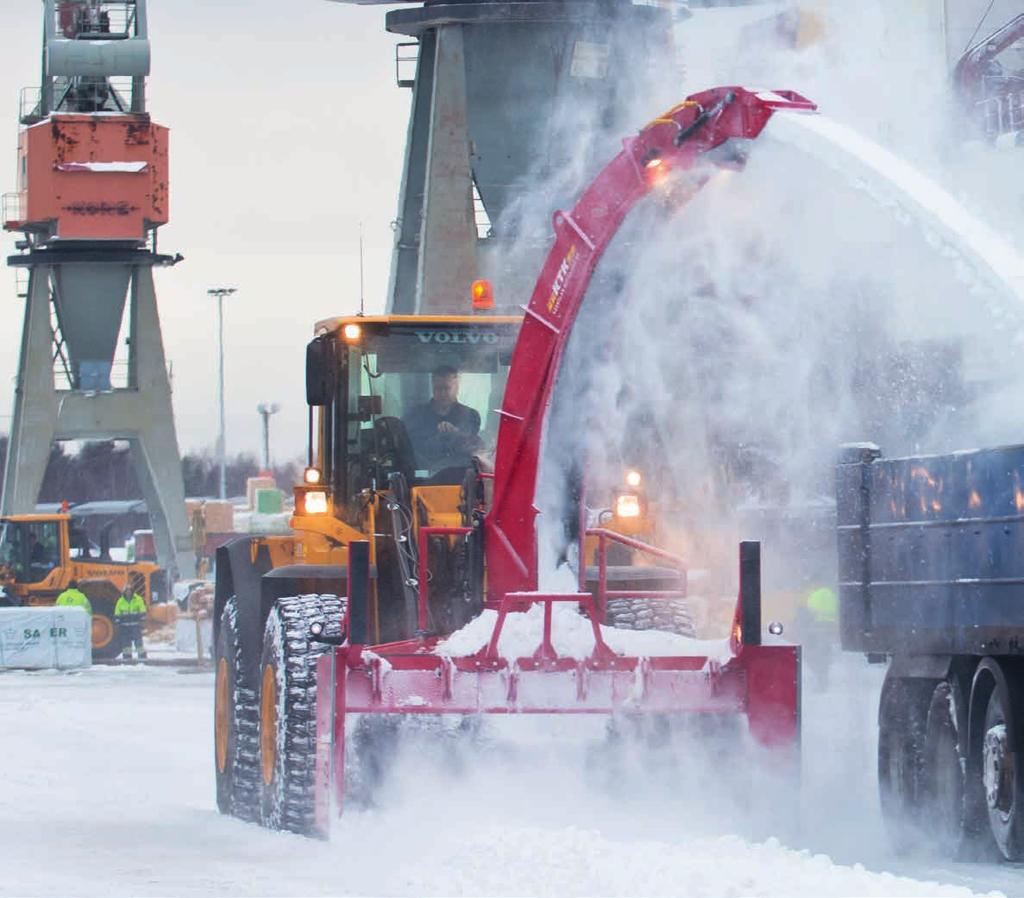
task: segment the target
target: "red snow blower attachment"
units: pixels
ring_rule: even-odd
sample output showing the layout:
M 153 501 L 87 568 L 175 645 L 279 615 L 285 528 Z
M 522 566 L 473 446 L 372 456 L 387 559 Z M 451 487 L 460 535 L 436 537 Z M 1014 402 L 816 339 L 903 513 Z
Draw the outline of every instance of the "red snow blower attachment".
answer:
M 799 760 L 800 656 L 797 646 L 762 645 L 759 544 L 740 545 L 740 589 L 731 637 L 715 651 L 695 641 L 693 654 L 644 655 L 612 650 L 607 636 L 616 628 L 615 603 L 638 602 L 655 615 L 686 602 L 686 572 L 682 558 L 605 528 L 584 532 L 599 544 L 597 571 L 580 571 L 580 590 L 562 594 L 539 590 L 535 499 L 541 438 L 553 390 L 572 328 L 599 259 L 634 205 L 651 194 L 680 207 L 696 194 L 718 168 L 741 169 L 751 144 L 774 114 L 813 113 L 815 105 L 792 91 L 756 92 L 732 86 L 696 94 L 645 126 L 600 173 L 571 210 L 554 214 L 554 243 L 536 285 L 515 344 L 502 403 L 493 476 L 473 467 L 462 494 L 486 497 L 483 481 L 493 479 L 493 495 L 474 502 L 475 513 L 459 523 L 418 528 L 418 576 L 412 577 L 418 632 L 416 637 L 370 645 L 371 623 L 384 575 L 371 536 L 347 541 L 347 608 L 342 626 L 317 620 L 313 639 L 331 645 L 316 661 L 315 804 L 310 829 L 324 831 L 332 803 L 340 810 L 345 797 L 345 737 L 347 715 L 618 714 L 660 715 L 681 713 L 746 715 L 751 738 L 789 766 Z M 452 632 L 426 632 L 438 577 L 429 547 L 464 548 L 476 561 L 479 617 L 491 630 L 476 649 L 461 653 L 445 650 L 441 638 Z M 658 569 L 656 587 L 645 588 L 607 563 L 607 543 L 619 542 L 651 563 L 634 571 Z M 590 630 L 587 651 L 558 651 L 561 606 L 578 609 Z M 507 656 L 501 652 L 502 636 L 537 609 L 536 649 Z M 406 501 L 396 489 L 392 505 Z M 431 500 L 422 492 L 418 501 L 428 507 Z

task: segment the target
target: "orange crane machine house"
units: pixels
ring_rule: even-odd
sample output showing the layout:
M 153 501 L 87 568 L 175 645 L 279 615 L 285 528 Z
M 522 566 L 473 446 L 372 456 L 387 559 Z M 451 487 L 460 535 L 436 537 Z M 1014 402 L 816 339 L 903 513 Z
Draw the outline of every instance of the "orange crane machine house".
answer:
M 21 220 L 19 225 L 46 221 L 59 239 L 120 240 L 143 241 L 150 230 L 169 221 L 168 166 L 168 128 L 151 122 L 146 115 L 103 116 L 70 114 L 56 115 L 23 130 L 19 142 L 19 185 Z

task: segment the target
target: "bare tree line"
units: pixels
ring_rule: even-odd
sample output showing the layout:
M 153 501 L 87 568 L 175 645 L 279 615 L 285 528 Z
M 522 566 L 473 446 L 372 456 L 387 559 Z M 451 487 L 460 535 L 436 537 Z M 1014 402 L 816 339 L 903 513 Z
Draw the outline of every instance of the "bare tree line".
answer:
M 40 503 L 82 503 L 87 501 L 141 499 L 142 495 L 135 472 L 129 445 L 122 441 L 96 441 L 82 444 L 77 452 L 67 451 L 62 443 L 55 443 L 52 447 L 39 499 Z M 181 458 L 186 497 L 209 497 L 217 495 L 219 487 L 219 471 L 216 458 L 208 452 L 187 454 Z M 247 478 L 258 475 L 260 467 L 255 454 L 239 453 L 228 459 L 226 470 L 227 492 L 229 496 L 245 495 Z M 299 472 L 296 464 L 274 465 L 273 472 L 279 485 L 287 490 L 295 482 Z M 0 434 L 0 469 L 5 462 L 8 440 L 7 435 Z

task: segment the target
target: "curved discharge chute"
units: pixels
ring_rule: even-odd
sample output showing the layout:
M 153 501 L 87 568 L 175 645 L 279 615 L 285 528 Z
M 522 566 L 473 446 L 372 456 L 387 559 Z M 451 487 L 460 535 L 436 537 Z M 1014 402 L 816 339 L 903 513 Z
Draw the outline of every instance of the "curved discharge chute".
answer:
M 597 176 L 571 211 L 554 214 L 555 239 L 532 294 L 515 350 L 502 409 L 496 456 L 494 501 L 486 520 L 489 601 L 495 603 L 510 593 L 535 591 L 539 582 L 535 498 L 543 426 L 569 336 L 597 264 L 632 208 L 655 190 L 678 206 L 691 199 L 718 167 L 742 168 L 748 142 L 758 137 L 772 116 L 814 113 L 816 105 L 792 91 L 757 92 L 729 86 L 696 94 L 655 120 L 625 142 L 622 150 Z

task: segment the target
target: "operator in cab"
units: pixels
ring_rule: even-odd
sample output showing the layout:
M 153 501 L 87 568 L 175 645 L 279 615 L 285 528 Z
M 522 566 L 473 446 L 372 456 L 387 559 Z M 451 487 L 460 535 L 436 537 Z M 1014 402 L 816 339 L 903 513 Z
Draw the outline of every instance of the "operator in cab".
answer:
M 427 402 L 411 408 L 402 419 L 415 451 L 417 468 L 429 469 L 434 472 L 448 468 L 468 465 L 474 452 L 481 446 L 479 435 L 481 421 L 479 413 L 471 407 L 459 402 L 459 373 L 453 366 L 437 367 L 432 376 L 432 398 Z

